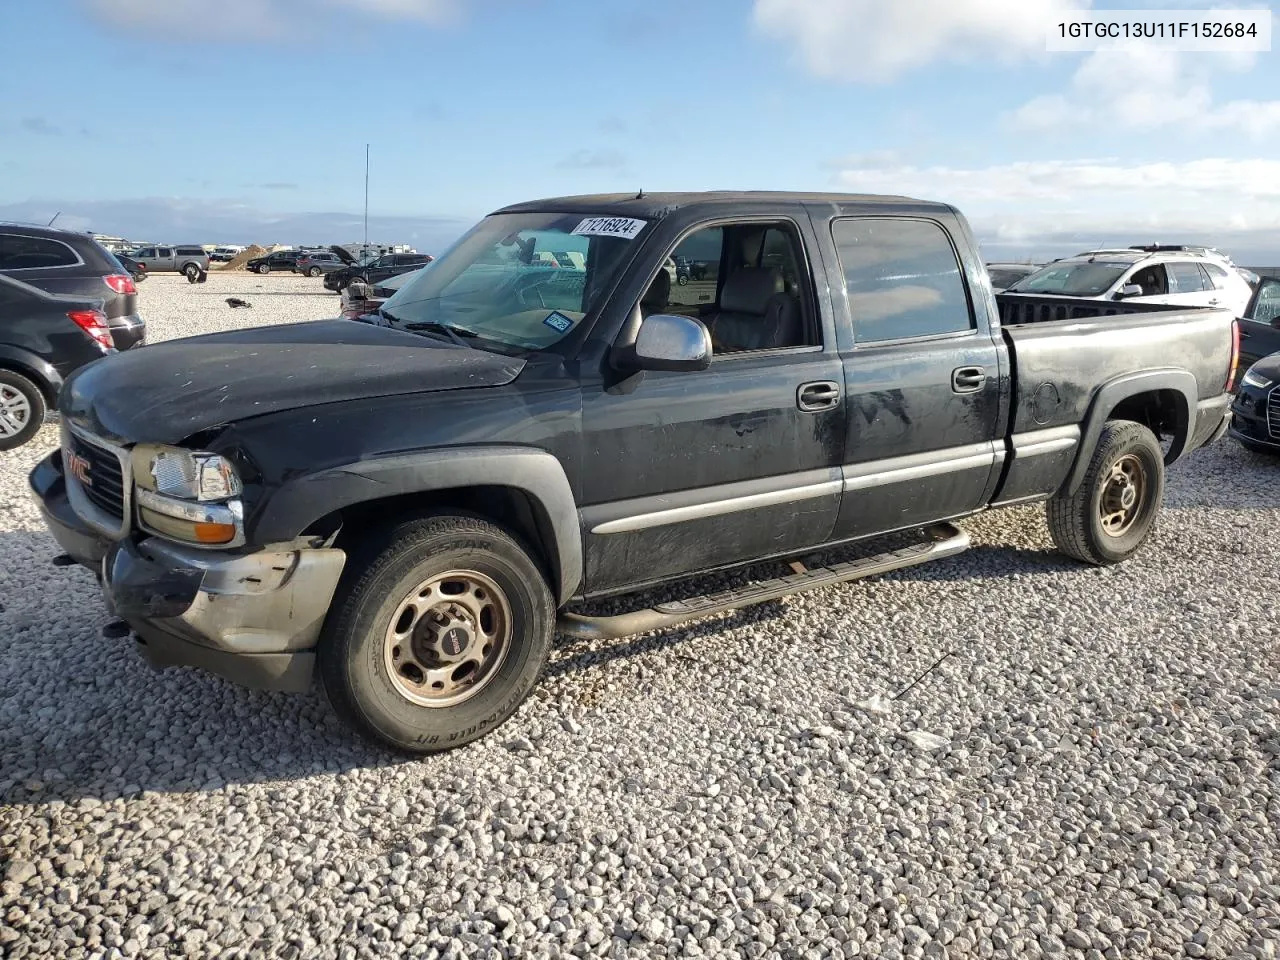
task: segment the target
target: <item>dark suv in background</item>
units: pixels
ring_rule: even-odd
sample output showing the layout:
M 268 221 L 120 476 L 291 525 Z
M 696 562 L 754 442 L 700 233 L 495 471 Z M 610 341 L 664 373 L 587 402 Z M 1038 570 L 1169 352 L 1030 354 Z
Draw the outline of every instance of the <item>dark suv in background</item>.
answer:
M 375 285 L 383 280 L 419 269 L 434 260 L 430 254 L 385 254 L 366 263 L 352 264 L 344 269 L 332 271 L 326 275 L 324 282 L 325 288 L 339 292 L 353 282 L 361 282 L 371 285 Z
M 126 350 L 145 340 L 145 324 L 137 312 L 137 288 L 133 277 L 114 255 L 103 247 L 90 235 L 40 226 L 0 223 L 0 273 L 53 294 L 101 300 L 116 350 Z
M 283 271 L 292 272 L 301 254 L 298 250 L 291 249 L 277 251 L 249 260 L 245 265 L 246 270 L 264 275 L 276 271 Z

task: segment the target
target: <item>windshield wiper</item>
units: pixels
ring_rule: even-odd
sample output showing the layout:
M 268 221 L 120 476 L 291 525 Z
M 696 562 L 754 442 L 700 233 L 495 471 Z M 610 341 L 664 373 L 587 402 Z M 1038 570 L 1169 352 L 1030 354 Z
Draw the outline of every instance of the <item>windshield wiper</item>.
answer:
M 454 327 L 437 321 L 418 321 L 408 322 L 379 308 L 378 313 L 390 321 L 409 331 L 438 331 L 444 334 L 455 344 L 469 348 L 474 348 L 472 344 L 466 342 L 463 337 L 476 338 L 480 336 L 471 331 Z

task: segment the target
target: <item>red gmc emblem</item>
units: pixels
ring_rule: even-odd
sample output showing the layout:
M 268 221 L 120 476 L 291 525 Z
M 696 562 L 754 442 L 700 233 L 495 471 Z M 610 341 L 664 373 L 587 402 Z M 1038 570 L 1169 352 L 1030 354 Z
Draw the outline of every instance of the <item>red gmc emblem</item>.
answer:
M 71 451 L 67 458 L 67 468 L 83 486 L 92 486 L 92 480 L 90 472 L 90 463 L 88 459 Z

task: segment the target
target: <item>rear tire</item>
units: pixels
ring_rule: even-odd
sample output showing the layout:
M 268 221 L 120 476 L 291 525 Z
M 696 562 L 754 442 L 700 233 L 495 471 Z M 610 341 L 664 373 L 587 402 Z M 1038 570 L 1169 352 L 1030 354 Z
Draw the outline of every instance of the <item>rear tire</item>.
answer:
M 321 276 L 322 270 L 318 267 L 312 266 L 308 271 L 308 275 L 313 278 Z
M 26 377 L 8 369 L 0 369 L 0 451 L 14 449 L 26 443 L 39 431 L 45 420 L 47 410 L 45 398 L 38 386 Z
M 367 737 L 406 754 L 428 754 L 453 749 L 486 735 L 506 721 L 530 693 L 550 653 L 557 611 L 542 571 L 526 549 L 504 530 L 482 519 L 456 515 L 430 515 L 404 520 L 376 535 L 352 556 L 318 643 L 319 674 L 327 697 L 339 715 Z
M 1051 536 L 1059 550 L 1070 557 L 1094 565 L 1110 565 L 1127 559 L 1141 548 L 1153 530 L 1163 497 L 1164 475 L 1163 453 L 1155 435 L 1143 425 L 1131 421 L 1113 420 L 1105 424 L 1080 487 L 1074 495 L 1060 494 L 1047 502 L 1047 519 Z
M 194 263 L 188 263 L 183 268 L 183 273 L 185 274 L 189 281 L 194 283 L 200 272 L 200 267 Z

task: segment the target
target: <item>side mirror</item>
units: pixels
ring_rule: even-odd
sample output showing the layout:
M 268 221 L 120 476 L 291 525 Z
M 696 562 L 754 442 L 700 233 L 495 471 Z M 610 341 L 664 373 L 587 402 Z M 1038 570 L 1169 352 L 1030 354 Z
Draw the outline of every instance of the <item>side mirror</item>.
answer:
M 1280 315 L 1279 315 L 1270 321 L 1270 326 L 1275 329 L 1280 330 Z
M 1136 296 L 1143 296 L 1143 288 L 1137 284 L 1126 284 L 1121 289 L 1113 298 L 1118 300 Z
M 707 369 L 712 357 L 712 344 L 709 330 L 700 320 L 678 315 L 655 314 L 643 319 L 637 333 L 630 365 L 641 370 L 694 371 Z

